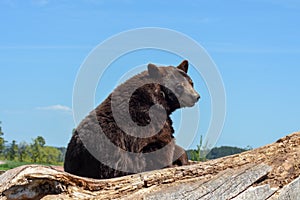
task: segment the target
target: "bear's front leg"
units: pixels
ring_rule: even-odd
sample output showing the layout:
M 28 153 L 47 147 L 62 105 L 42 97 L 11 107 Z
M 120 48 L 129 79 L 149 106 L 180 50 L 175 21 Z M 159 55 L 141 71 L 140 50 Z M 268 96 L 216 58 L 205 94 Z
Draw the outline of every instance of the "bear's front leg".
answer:
M 174 140 L 172 140 L 168 143 L 156 142 L 148 144 L 143 148 L 142 152 L 145 158 L 146 162 L 146 171 L 154 170 L 168 167 L 172 166 L 174 150 L 175 150 L 175 144 Z
M 174 153 L 173 157 L 173 161 L 174 160 L 172 164 L 174 165 L 172 166 L 180 166 L 187 165 L 189 164 L 188 159 L 188 157 L 185 150 L 179 146 L 177 145 L 175 145 Z

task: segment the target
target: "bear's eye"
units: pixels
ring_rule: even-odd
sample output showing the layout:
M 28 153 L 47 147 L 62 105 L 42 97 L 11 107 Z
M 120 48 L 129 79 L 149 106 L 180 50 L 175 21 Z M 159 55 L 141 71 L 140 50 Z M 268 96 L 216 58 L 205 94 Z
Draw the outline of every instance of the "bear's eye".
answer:
M 189 83 L 190 83 L 193 88 L 194 86 L 194 84 L 190 79 Z
M 181 84 L 177 84 L 175 88 L 175 92 L 179 94 L 181 94 L 182 93 L 184 89 L 182 85 Z
M 162 91 L 160 91 L 161 96 L 164 98 L 165 98 L 165 93 Z

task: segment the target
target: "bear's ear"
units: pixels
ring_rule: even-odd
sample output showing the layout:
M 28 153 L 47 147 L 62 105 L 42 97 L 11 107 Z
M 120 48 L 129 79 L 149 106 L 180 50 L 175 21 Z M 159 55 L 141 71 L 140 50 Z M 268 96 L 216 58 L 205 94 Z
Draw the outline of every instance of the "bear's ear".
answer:
M 188 62 L 189 61 L 185 60 L 184 61 L 183 60 L 181 64 L 177 66 L 177 68 L 185 72 L 186 74 L 188 70 Z
M 148 64 L 147 69 L 148 67 L 148 72 L 150 77 L 155 78 L 160 78 L 161 76 L 161 74 L 157 66 L 153 64 L 149 63 L 151 64 Z

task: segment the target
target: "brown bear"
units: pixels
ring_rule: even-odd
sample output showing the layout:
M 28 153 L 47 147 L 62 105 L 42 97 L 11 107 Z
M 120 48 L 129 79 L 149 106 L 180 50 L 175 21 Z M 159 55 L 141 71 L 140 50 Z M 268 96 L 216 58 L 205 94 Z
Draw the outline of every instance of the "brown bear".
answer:
M 75 175 L 93 178 L 109 178 L 158 169 L 175 165 L 184 165 L 188 164 L 188 159 L 184 150 L 175 144 L 174 131 L 170 114 L 177 109 L 184 107 L 191 107 L 199 100 L 200 96 L 194 89 L 192 79 L 187 75 L 188 67 L 188 61 L 184 60 L 179 66 L 158 67 L 153 64 L 149 64 L 147 70 L 131 78 L 119 86 L 95 109 L 83 120 L 75 130 L 71 140 L 68 145 L 64 165 L 64 170 Z

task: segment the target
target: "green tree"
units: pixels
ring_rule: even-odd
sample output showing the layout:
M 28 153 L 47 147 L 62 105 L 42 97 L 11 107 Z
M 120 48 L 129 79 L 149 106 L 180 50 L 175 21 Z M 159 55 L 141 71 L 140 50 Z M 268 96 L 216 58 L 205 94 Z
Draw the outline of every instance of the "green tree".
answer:
M 203 146 L 203 138 L 201 134 L 200 138 L 199 145 L 197 145 L 197 155 L 198 155 L 196 159 L 196 161 L 205 161 L 207 160 L 206 156 L 209 151 L 206 147 L 206 145 Z
M 41 163 L 43 162 L 43 158 L 45 155 L 44 150 L 43 152 L 43 148 L 45 144 L 45 140 L 42 136 L 38 136 L 37 138 L 33 140 L 33 144 L 30 145 L 30 149 L 29 151 L 31 155 L 31 159 L 32 159 L 31 161 L 35 163 L 37 162 Z
M 5 141 L 3 136 L 4 134 L 2 131 L 1 123 L 2 123 L 0 120 L 0 155 L 2 155 L 5 148 Z
M 187 151 L 188 158 L 193 161 L 206 161 L 208 159 L 207 156 L 207 155 L 210 151 L 211 150 L 207 148 L 207 142 L 204 146 L 203 143 L 203 139 L 202 135 L 200 136 L 199 145 L 197 145 L 197 149 L 192 149 Z
M 58 149 L 54 147 L 46 146 L 45 146 L 43 150 L 44 150 L 44 154 L 45 154 L 44 158 L 43 163 L 54 164 L 60 163 L 59 162 L 61 155 L 61 151 Z
M 187 153 L 189 160 L 196 161 L 200 160 L 199 159 L 198 151 L 196 150 L 187 150 Z
M 21 142 L 20 144 L 19 142 L 18 149 L 18 160 L 21 162 L 23 162 L 27 160 L 28 159 L 29 145 L 25 142 Z
M 202 151 L 201 151 L 203 140 L 202 136 L 201 134 L 200 139 L 199 145 L 197 145 L 198 156 L 197 161 L 200 161 L 202 156 Z
M 10 160 L 14 160 L 16 158 L 18 150 L 18 145 L 17 145 L 15 140 L 14 139 L 8 149 L 8 159 Z
M 45 139 L 41 136 L 39 136 L 33 141 L 36 142 L 42 147 L 44 146 L 46 142 L 45 143 Z
M 222 146 L 220 147 L 216 147 L 211 150 L 207 156 L 208 159 L 214 159 L 227 156 L 241 153 L 250 149 L 245 149 L 236 147 L 226 146 Z

